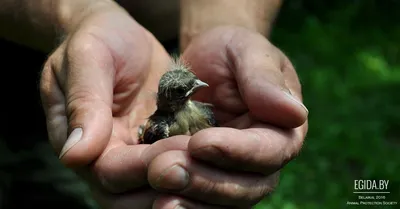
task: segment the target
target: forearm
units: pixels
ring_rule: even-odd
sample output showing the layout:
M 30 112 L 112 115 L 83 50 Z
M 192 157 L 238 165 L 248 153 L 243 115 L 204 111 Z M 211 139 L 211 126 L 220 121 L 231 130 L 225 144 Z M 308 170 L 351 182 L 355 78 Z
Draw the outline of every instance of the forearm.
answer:
M 82 16 L 88 12 L 88 8 L 92 8 L 95 2 L 105 1 L 107 0 L 0 0 L 0 38 L 6 39 L 15 42 L 46 52 L 52 50 L 59 40 L 59 38 L 63 36 L 74 27 Z
M 275 18 L 281 6 L 282 0 L 201 0 L 180 0 L 181 7 L 180 40 L 181 49 L 184 49 L 193 37 L 202 32 L 217 26 L 226 25 L 235 25 L 244 27 L 258 32 L 266 36 L 268 36 Z

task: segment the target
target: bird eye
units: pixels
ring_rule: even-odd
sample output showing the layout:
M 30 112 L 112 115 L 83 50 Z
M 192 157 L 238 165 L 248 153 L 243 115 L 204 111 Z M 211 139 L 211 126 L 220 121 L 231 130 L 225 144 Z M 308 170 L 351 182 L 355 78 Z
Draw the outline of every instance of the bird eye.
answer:
M 179 95 L 186 93 L 184 92 L 186 91 L 182 88 L 179 88 L 176 90 Z

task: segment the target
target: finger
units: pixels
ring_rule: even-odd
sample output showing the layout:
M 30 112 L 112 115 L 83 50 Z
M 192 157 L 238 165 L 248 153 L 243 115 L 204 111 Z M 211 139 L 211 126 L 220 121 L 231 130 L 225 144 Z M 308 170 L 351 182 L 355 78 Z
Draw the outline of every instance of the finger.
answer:
M 62 69 L 55 72 L 64 92 L 66 100 L 66 116 L 68 120 L 68 137 L 65 142 L 64 146 L 60 152 L 60 159 L 66 164 L 72 166 L 86 165 L 98 157 L 104 149 L 110 138 L 113 126 L 112 123 L 112 112 L 114 76 L 114 62 L 108 48 L 92 36 L 78 34 L 72 39 L 68 43 L 64 56 Z
M 93 165 L 92 168 L 93 173 L 98 181 L 93 183 L 99 184 L 104 188 L 113 193 L 121 193 L 133 189 L 141 187 L 144 185 L 148 184 L 147 177 L 147 167 L 152 158 L 163 152 L 171 150 L 187 150 L 188 138 L 187 136 L 179 136 L 161 140 L 150 145 L 136 145 L 120 146 L 123 141 L 112 140 L 105 151 Z
M 256 172 L 268 175 L 280 169 L 296 156 L 301 149 L 305 132 L 301 130 L 303 127 L 295 129 L 285 130 L 273 126 L 262 124 L 256 124 L 247 129 L 241 130 L 230 128 L 215 128 L 204 130 L 195 134 L 191 139 L 188 146 L 189 152 L 194 158 L 210 163 L 219 167 Z
M 103 153 L 93 164 L 92 168 L 93 174 L 96 178 L 91 177 L 86 179 L 96 179 L 97 181 L 92 183 L 100 185 L 112 193 L 121 193 L 133 189 L 141 187 L 144 185 L 148 184 L 147 177 L 147 167 L 151 160 L 153 158 L 163 152 L 171 150 L 187 150 L 187 146 L 189 137 L 185 136 L 177 136 L 158 141 L 150 145 L 124 145 L 122 141 L 116 140 L 112 140 Z
M 307 119 L 308 111 L 299 99 L 291 95 L 291 91 L 299 91 L 299 89 L 289 89 L 287 85 L 282 72 L 283 54 L 266 40 L 263 36 L 243 30 L 239 30 L 232 38 L 231 42 L 227 46 L 227 50 L 228 58 L 233 64 L 232 70 L 238 83 L 239 90 L 245 102 L 249 108 L 250 113 L 257 119 L 287 128 L 293 128 L 304 124 Z M 298 77 L 294 74 L 293 77 Z M 290 72 L 295 73 L 295 71 Z
M 148 166 L 154 158 L 163 153 L 168 151 L 175 150 L 187 151 L 190 137 L 181 135 L 180 136 L 176 136 L 160 140 L 154 143 L 148 148 L 146 150 L 141 156 L 141 160 Z
M 42 71 L 41 75 L 40 84 L 40 93 L 42 104 L 43 109 L 46 117 L 46 122 L 49 140 L 54 149 L 59 153 L 64 145 L 68 127 L 68 123 L 67 118 L 65 114 L 65 100 L 64 95 L 58 82 L 54 73 L 55 67 L 54 63 L 62 63 L 62 45 L 50 56 L 48 60 L 45 64 Z
M 117 195 L 113 195 L 98 189 L 92 189 L 93 193 L 93 197 L 96 201 L 102 208 L 113 209 L 152 209 L 153 203 L 159 194 L 154 190 L 150 188 L 146 188 L 135 191 Z
M 278 179 L 276 175 L 269 178 L 257 174 L 228 172 L 214 168 L 208 167 L 192 159 L 186 151 L 169 151 L 161 154 L 154 158 L 149 165 L 148 172 L 148 179 L 151 186 L 161 192 L 169 192 L 193 199 L 211 204 L 227 206 L 235 206 L 246 207 L 257 204 L 265 195 L 270 193 L 276 185 Z
M 109 145 L 102 155 L 95 161 L 91 167 L 92 174 L 88 180 L 97 181 L 95 182 L 91 182 L 102 187 L 100 188 L 105 188 L 109 192 L 116 194 L 122 193 L 133 189 L 141 187 L 147 184 L 147 169 L 140 157 L 144 151 L 148 148 L 148 145 L 136 145 L 118 146 L 118 144 Z M 121 141 L 112 141 L 117 143 Z
M 153 205 L 153 209 L 229 209 L 234 209 L 231 207 L 225 207 L 213 205 L 211 205 L 187 199 L 178 196 L 168 195 L 162 195 L 158 196 Z M 248 206 L 247 209 L 251 209 Z

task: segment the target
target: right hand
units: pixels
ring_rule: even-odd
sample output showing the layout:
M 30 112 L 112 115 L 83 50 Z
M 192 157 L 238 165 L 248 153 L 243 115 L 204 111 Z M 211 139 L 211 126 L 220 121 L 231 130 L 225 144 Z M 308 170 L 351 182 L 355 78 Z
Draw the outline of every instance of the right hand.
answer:
M 49 57 L 45 64 L 41 77 L 40 89 L 42 102 L 46 117 L 48 135 L 50 142 L 64 164 L 73 169 L 88 181 L 94 193 L 95 198 L 103 208 L 120 208 L 126 206 L 133 208 L 151 208 L 157 193 L 148 186 L 143 189 L 138 188 L 148 184 L 146 164 L 141 160 L 141 155 L 151 145 L 137 145 L 137 129 L 155 109 L 154 97 L 151 92 L 156 92 L 159 78 L 167 69 L 170 59 L 168 54 L 154 36 L 132 19 L 128 13 L 112 1 L 95 1 L 105 5 L 99 6 L 97 2 L 90 9 L 90 13 L 81 18 L 73 29 L 65 35 L 65 39 Z M 187 144 L 176 142 L 174 149 Z

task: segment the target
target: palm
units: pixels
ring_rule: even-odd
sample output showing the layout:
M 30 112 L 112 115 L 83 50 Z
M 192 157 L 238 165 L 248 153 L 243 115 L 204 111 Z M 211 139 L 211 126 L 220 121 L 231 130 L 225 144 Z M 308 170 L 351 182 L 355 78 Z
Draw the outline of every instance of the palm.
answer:
M 113 117 L 113 134 L 110 142 L 107 148 L 113 148 L 116 146 L 137 144 L 137 129 L 154 110 L 155 106 L 153 94 L 156 90 L 159 78 L 166 69 L 169 58 L 166 52 L 154 37 L 132 19 L 119 12 L 120 17 L 110 17 L 106 14 L 102 14 L 94 19 L 90 20 L 90 24 L 102 23 L 101 27 L 97 28 L 96 37 L 100 40 L 101 44 L 106 44 L 109 51 L 103 54 L 110 54 L 109 59 L 112 59 L 115 67 L 115 79 L 114 83 L 112 111 Z M 112 22 L 108 21 L 112 18 Z
M 155 101 L 154 92 L 157 92 L 158 80 L 167 68 L 168 60 L 169 58 L 167 53 L 163 51 L 160 45 L 154 40 L 152 43 L 142 42 L 140 46 L 126 46 L 128 51 L 132 52 L 131 56 L 121 57 L 121 62 L 127 64 L 116 70 L 117 72 L 114 90 L 112 111 L 114 119 L 113 130 L 114 135 L 112 136 L 110 146 L 113 146 L 113 143 L 118 143 L 122 142 L 128 145 L 137 144 L 138 136 L 137 132 L 140 125 L 144 124 L 146 119 L 155 109 Z M 142 49 L 154 49 L 144 52 L 149 54 L 141 54 L 138 56 L 134 56 Z
M 288 128 L 298 127 L 303 124 L 307 114 L 304 108 L 298 108 L 298 102 L 294 102 L 281 98 L 281 90 L 289 91 L 301 99 L 300 88 L 296 73 L 287 57 L 262 36 L 246 29 L 234 27 L 223 27 L 203 33 L 190 43 L 183 55 L 199 78 L 210 84 L 210 88 L 199 91 L 194 99 L 213 104 L 216 117 L 221 125 L 241 129 L 248 128 L 262 121 Z
M 99 182 L 115 193 L 139 186 L 145 183 L 145 173 L 139 158 L 146 146 L 137 146 L 137 134 L 138 126 L 142 124 L 155 108 L 153 93 L 157 90 L 158 80 L 167 68 L 169 57 L 167 53 L 152 35 L 125 13 L 118 11 L 94 14 L 83 22 L 78 30 L 70 37 L 69 41 L 60 46 L 52 56 L 48 63 L 56 62 L 57 80 L 61 81 L 57 93 L 51 95 L 52 98 L 61 98 L 61 90 L 66 88 L 69 90 L 76 86 L 90 87 L 72 96 L 81 97 L 96 97 L 96 106 L 90 106 L 88 110 L 97 110 L 89 116 L 93 134 L 94 141 L 103 140 L 90 145 L 91 149 L 83 148 L 76 148 L 63 157 L 63 161 L 67 164 L 77 164 L 76 159 L 82 156 L 88 158 L 95 155 L 96 159 L 92 165 L 95 174 L 101 177 Z M 64 142 L 56 137 L 67 131 L 67 121 L 61 120 L 62 126 L 52 125 L 49 130 L 55 129 L 51 142 L 57 150 L 61 150 Z M 76 78 L 69 77 L 65 79 L 62 66 L 67 62 L 67 71 L 75 73 Z M 65 118 L 65 112 L 57 112 L 48 110 L 59 115 L 49 115 L 49 118 Z M 89 75 L 81 66 L 88 65 L 96 71 Z M 132 176 L 126 169 L 138 173 L 133 180 L 123 176 Z M 64 53 L 70 55 L 63 61 L 58 57 L 63 57 Z M 70 85 L 78 79 L 81 84 Z M 126 160 L 128 163 L 123 165 L 119 162 Z M 112 127 L 111 137 L 108 136 L 109 131 Z M 59 103 L 65 104 L 62 98 Z M 109 117 L 111 108 L 112 118 Z M 49 108 L 58 108 L 57 105 Z M 82 107 L 81 103 L 76 107 Z
M 213 51 L 199 50 L 197 53 L 189 55 L 188 59 L 193 70 L 200 79 L 208 83 L 211 87 L 200 90 L 193 98 L 200 101 L 213 104 L 216 117 L 220 125 L 238 128 L 244 128 L 249 126 L 248 108 L 244 102 L 238 88 L 238 85 L 234 76 L 232 67 L 229 63 L 224 62 L 219 56 L 215 56 L 218 51 L 215 53 Z
M 106 176 L 112 176 L 116 169 L 122 175 L 129 175 L 124 172 L 126 168 L 134 170 L 136 179 L 130 179 L 129 182 L 122 181 L 118 181 L 119 178 L 107 180 L 112 181 L 112 185 L 105 184 L 111 191 L 118 192 L 124 191 L 144 184 L 145 175 L 141 168 L 141 162 L 138 158 L 148 145 L 137 146 L 138 142 L 138 134 L 139 126 L 143 124 L 148 116 L 155 110 L 155 102 L 154 93 L 157 89 L 159 79 L 167 67 L 169 56 L 155 41 L 153 43 L 144 45 L 138 47 L 149 48 L 153 48 L 151 55 L 147 55 L 150 59 L 144 62 L 133 55 L 130 57 L 122 58 L 121 61 L 126 63 L 126 65 L 116 70 L 117 72 L 116 78 L 120 75 L 121 79 L 116 79 L 115 84 L 112 109 L 113 119 L 113 131 L 109 142 L 102 155 L 104 160 L 97 162 L 98 173 L 105 173 Z M 127 157 L 132 167 L 126 164 L 119 164 L 120 161 L 125 159 L 118 157 L 124 155 L 131 156 L 132 153 L 136 153 L 135 157 Z M 127 51 L 131 51 L 135 54 L 134 50 L 127 49 Z M 132 45 L 127 47 L 136 47 Z

